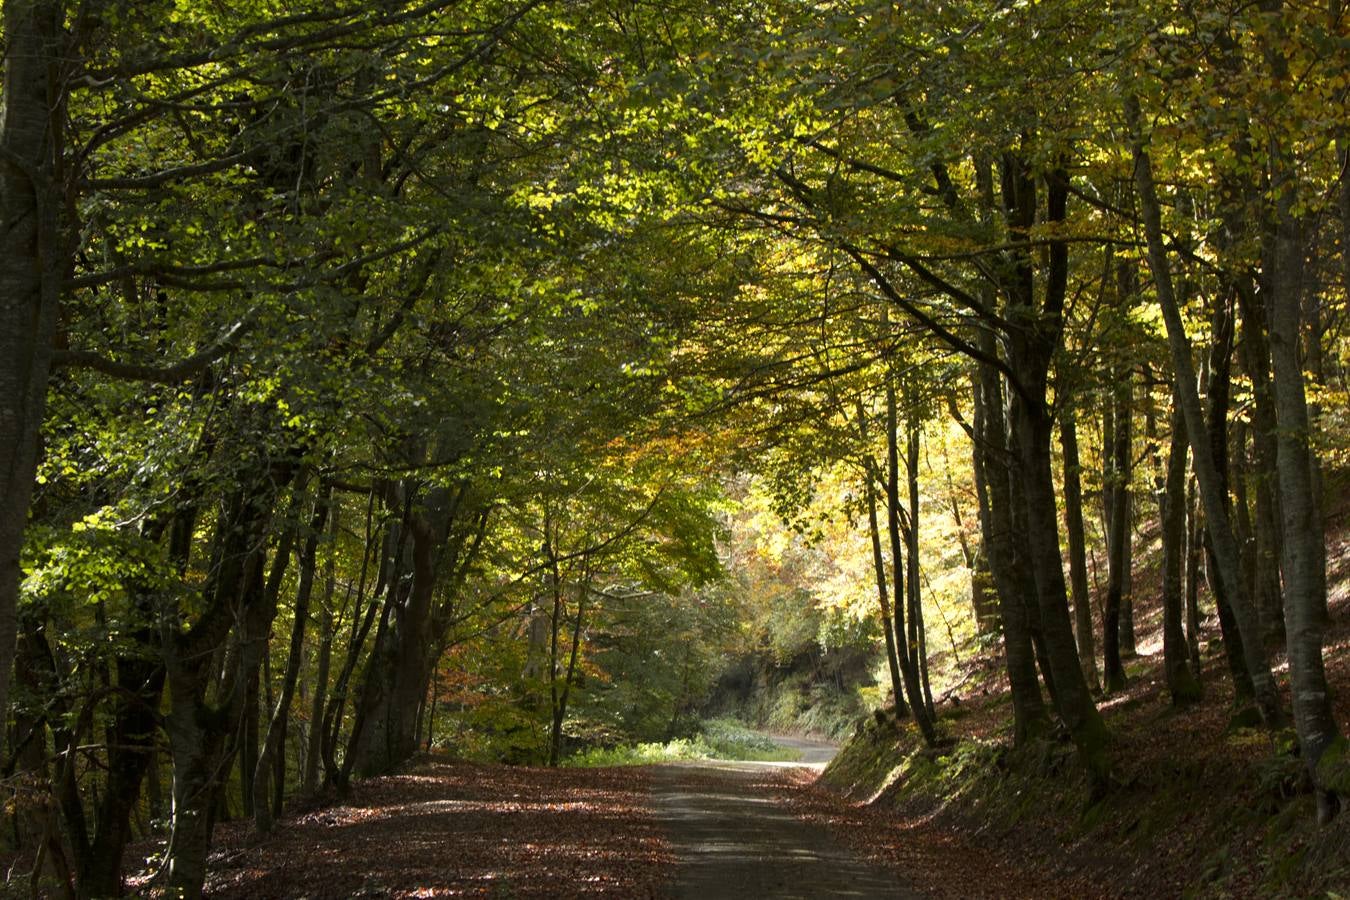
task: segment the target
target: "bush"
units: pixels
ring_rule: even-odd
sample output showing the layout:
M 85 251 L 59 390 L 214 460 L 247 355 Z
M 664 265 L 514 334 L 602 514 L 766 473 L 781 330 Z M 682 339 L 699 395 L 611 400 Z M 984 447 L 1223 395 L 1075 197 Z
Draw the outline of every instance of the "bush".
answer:
M 594 747 L 569 756 L 563 763 L 568 766 L 587 767 L 641 765 L 693 760 L 776 761 L 790 762 L 799 758 L 797 751 L 779 745 L 767 736 L 754 732 L 733 719 L 713 719 L 703 723 L 698 734 L 690 738 L 681 738 L 664 743 L 642 743 L 610 747 Z
M 801 755 L 796 751 L 779 745 L 768 736 L 750 730 L 736 719 L 718 718 L 703 722 L 699 737 L 711 748 L 716 759 L 755 761 L 795 761 Z

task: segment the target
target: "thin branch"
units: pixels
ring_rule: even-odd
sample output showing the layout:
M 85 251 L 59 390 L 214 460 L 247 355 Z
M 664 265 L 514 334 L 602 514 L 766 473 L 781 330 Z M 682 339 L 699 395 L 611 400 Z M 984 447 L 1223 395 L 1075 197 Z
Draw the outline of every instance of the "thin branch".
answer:
M 53 352 L 52 367 L 84 368 L 91 369 L 116 378 L 168 385 L 179 383 L 197 374 L 214 362 L 237 349 L 239 339 L 257 325 L 259 309 L 255 308 L 226 330 L 215 342 L 187 358 L 171 365 L 162 367 L 120 362 L 91 351 L 71 350 L 57 350 Z
M 844 243 L 841 247 L 868 275 L 886 297 L 919 322 L 932 333 L 953 349 L 975 360 L 992 366 L 1007 377 L 1015 390 L 1028 402 L 1032 402 L 1031 398 L 1015 372 L 999 356 L 986 353 L 954 333 L 901 294 L 876 266 L 857 247 Z

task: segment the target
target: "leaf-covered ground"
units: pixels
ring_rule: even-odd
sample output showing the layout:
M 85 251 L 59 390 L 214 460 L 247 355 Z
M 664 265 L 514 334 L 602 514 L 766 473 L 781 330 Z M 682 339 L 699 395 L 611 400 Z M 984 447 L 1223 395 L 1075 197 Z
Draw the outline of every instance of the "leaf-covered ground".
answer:
M 1123 898 L 1196 897 L 1343 897 L 1350 882 L 1350 814 L 1344 813 L 1328 827 L 1318 827 L 1311 792 L 1291 733 L 1276 735 L 1232 721 L 1232 691 L 1213 615 L 1202 626 L 1204 701 L 1186 709 L 1173 708 L 1163 680 L 1159 561 L 1154 533 L 1134 571 L 1138 655 L 1127 660 L 1128 686 L 1097 701 L 1112 733 L 1113 788 L 1103 802 L 1090 806 L 1082 773 L 1066 740 L 1038 745 L 1020 756 L 1002 754 L 1010 741 L 1010 708 L 997 658 L 973 659 L 959 702 L 940 702 L 943 731 L 970 754 L 961 763 L 955 745 L 926 755 L 936 760 L 926 768 L 894 769 L 903 760 L 912 760 L 919 740 L 908 727 L 887 737 L 871 727 L 873 747 L 862 746 L 861 769 L 826 774 L 840 796 L 819 801 L 838 806 L 840 821 L 857 822 L 844 833 L 890 864 L 906 866 L 913 847 L 904 836 L 955 835 L 982 848 L 990 862 L 970 864 L 987 872 L 980 884 L 1007 884 L 1006 892 L 971 890 L 970 896 L 1020 896 L 1026 873 L 1039 873 L 1049 882 L 1038 895 Z M 1337 721 L 1350 728 L 1350 491 L 1342 487 L 1328 509 L 1328 624 L 1324 653 Z M 1281 645 L 1271 645 L 1271 663 L 1289 709 L 1288 668 Z
M 1172 710 L 1161 682 L 1155 566 L 1143 564 L 1136 582 L 1140 656 L 1130 661 L 1131 685 L 1100 702 L 1112 730 L 1115 786 L 1104 803 L 1090 808 L 1068 744 L 1047 745 L 1038 764 L 1003 764 L 998 747 L 1006 743 L 1008 710 L 1001 686 L 966 692 L 960 704 L 944 701 L 945 729 L 977 749 L 961 791 L 907 793 L 899 782 L 851 796 L 815 783 L 809 770 L 765 767 L 737 787 L 818 827 L 857 856 L 891 869 L 920 895 L 938 897 L 1171 897 L 1188 891 L 1198 896 L 1325 896 L 1328 886 L 1350 875 L 1349 815 L 1328 829 L 1317 829 L 1297 759 L 1277 750 L 1266 732 L 1232 727 L 1222 651 L 1210 644 L 1205 653 L 1206 702 L 1185 711 Z M 256 846 L 243 823 L 219 828 L 208 887 L 213 898 L 429 897 L 663 897 L 671 894 L 680 871 L 653 795 L 653 772 L 641 767 L 557 770 L 474 765 L 427 758 L 404 774 L 360 783 L 346 802 L 284 820 L 275 834 Z M 1350 517 L 1344 502 L 1335 511 L 1329 549 L 1330 619 L 1325 655 L 1340 722 L 1350 722 Z M 1273 648 L 1277 675 L 1288 677 L 1279 648 Z M 691 789 L 711 777 L 689 771 Z
M 651 768 L 552 769 L 465 764 L 429 757 L 404 774 L 360 783 L 348 801 L 287 818 L 265 842 L 253 842 L 243 822 L 220 827 L 207 887 L 212 898 L 290 898 L 571 897 L 658 898 L 678 895 L 681 870 L 669 839 L 670 822 L 662 823 Z M 758 771 L 748 768 L 731 776 L 696 766 L 664 766 L 657 774 L 692 792 L 745 795 L 746 820 L 729 823 L 730 832 L 771 830 L 784 812 L 807 823 L 811 845 L 836 844 L 867 864 L 885 866 L 920 897 L 1074 897 L 1074 890 L 993 854 L 968 837 L 935 824 L 903 819 L 813 785 L 816 773 L 808 769 L 767 766 Z M 780 873 L 784 860 L 807 849 L 787 849 L 749 862 L 763 867 L 766 880 Z
M 207 887 L 216 898 L 342 898 L 355 896 L 405 898 L 464 897 L 654 897 L 671 864 L 670 850 L 648 807 L 649 777 L 643 769 L 546 769 L 472 765 L 427 758 L 404 774 L 359 783 L 347 801 L 286 820 L 263 842 L 253 846 L 243 823 L 220 827 Z

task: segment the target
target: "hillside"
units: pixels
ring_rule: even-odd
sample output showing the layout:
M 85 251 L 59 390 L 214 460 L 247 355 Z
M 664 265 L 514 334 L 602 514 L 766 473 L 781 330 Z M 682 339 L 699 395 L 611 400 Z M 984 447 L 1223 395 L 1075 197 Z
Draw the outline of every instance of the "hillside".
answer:
M 939 750 L 925 750 L 914 729 L 878 715 L 863 722 L 821 778 L 820 783 L 900 828 L 951 829 L 995 850 L 1006 866 L 1032 864 L 1080 897 L 1336 897 L 1350 884 L 1350 828 L 1340 821 L 1327 828 L 1318 825 L 1311 789 L 1291 732 L 1272 733 L 1232 721 L 1232 698 L 1212 616 L 1204 624 L 1204 701 L 1187 709 L 1172 708 L 1162 678 L 1156 559 L 1145 558 L 1136 588 L 1140 654 L 1128 663 L 1129 686 L 1099 702 L 1111 732 L 1112 787 L 1105 799 L 1089 804 L 1088 782 L 1063 736 L 1012 750 L 1007 691 L 996 687 L 957 694 L 939 709 L 946 741 Z M 1350 500 L 1345 472 L 1334 478 L 1327 539 L 1329 598 L 1326 664 L 1338 718 L 1350 719 Z M 896 849 L 862 828 L 853 833 L 861 846 L 882 857 Z M 1289 703 L 1288 667 L 1278 647 L 1274 659 L 1284 703 Z

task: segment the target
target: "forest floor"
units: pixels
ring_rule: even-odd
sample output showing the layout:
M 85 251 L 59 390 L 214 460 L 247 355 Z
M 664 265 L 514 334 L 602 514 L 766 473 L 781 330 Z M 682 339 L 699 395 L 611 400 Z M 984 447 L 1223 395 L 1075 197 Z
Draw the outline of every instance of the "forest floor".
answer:
M 1028 869 L 1013 867 L 946 827 L 915 828 L 814 784 L 833 747 L 822 742 L 781 737 L 782 742 L 803 752 L 804 763 L 696 762 L 645 767 L 552 769 L 467 764 L 430 755 L 401 774 L 358 783 L 348 801 L 288 817 L 266 841 L 253 841 L 244 822 L 219 827 L 207 888 L 212 898 L 405 898 L 468 897 L 744 898 L 886 897 L 913 900 L 919 898 L 1071 896 L 1069 891 Z M 851 832 L 867 830 L 866 842 Z
M 965 835 L 1005 866 L 1039 871 L 1070 896 L 1087 898 L 1350 897 L 1350 808 L 1325 828 L 1316 824 L 1313 797 L 1291 732 L 1273 734 L 1235 719 L 1227 664 L 1213 615 L 1201 625 L 1203 702 L 1181 710 L 1171 705 L 1162 667 L 1159 553 L 1155 536 L 1144 532 L 1135 570 L 1136 655 L 1126 659 L 1127 688 L 1099 697 L 1098 704 L 1111 732 L 1112 788 L 1104 800 L 1090 805 L 1086 781 L 1065 735 L 1011 753 L 1011 708 L 998 657 L 970 658 L 949 679 L 961 686 L 938 702 L 946 746 L 925 751 L 911 727 L 868 721 L 821 780 L 852 804 L 849 815 L 875 825 L 850 830 L 851 840 L 874 859 L 905 852 L 897 840 L 889 847 L 882 835 L 948 830 Z M 1327 494 L 1328 626 L 1323 654 L 1336 717 L 1343 729 L 1350 729 L 1350 473 L 1341 472 Z M 1288 667 L 1281 644 L 1269 645 L 1271 663 L 1289 709 Z
M 1215 621 L 1204 624 L 1203 703 L 1174 710 L 1162 682 L 1156 553 L 1139 556 L 1135 578 L 1138 654 L 1127 662 L 1129 686 L 1098 701 L 1112 733 L 1113 791 L 1093 806 L 1068 742 L 1054 739 L 1020 754 L 1008 752 L 1010 711 L 998 659 L 969 657 L 938 704 L 949 745 L 925 752 L 909 729 L 868 721 L 824 779 L 817 776 L 822 750 L 798 741 L 805 765 L 739 763 L 590 769 L 549 769 L 470 764 L 427 756 L 399 775 L 358 783 L 347 801 L 284 819 L 266 842 L 254 843 L 244 823 L 221 826 L 211 864 L 210 893 L 219 898 L 438 897 L 617 897 L 622 898 L 850 896 L 1031 898 L 1340 897 L 1350 885 L 1350 810 L 1326 828 L 1316 826 L 1311 797 L 1286 738 L 1236 724 Z M 1338 720 L 1350 727 L 1350 488 L 1342 481 L 1328 510 L 1329 624 L 1324 655 Z M 1280 647 L 1271 647 L 1276 674 L 1285 683 L 1288 672 Z
M 420 759 L 401 774 L 358 782 L 346 801 L 283 820 L 274 833 L 261 842 L 253 840 L 246 822 L 218 827 L 207 886 L 209 896 L 228 900 L 302 898 L 560 897 L 595 896 L 655 898 L 674 860 L 651 804 L 652 771 L 640 768 L 556 769 L 469 764 L 432 756 Z

